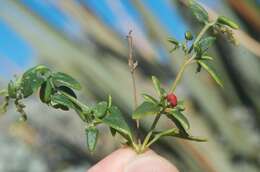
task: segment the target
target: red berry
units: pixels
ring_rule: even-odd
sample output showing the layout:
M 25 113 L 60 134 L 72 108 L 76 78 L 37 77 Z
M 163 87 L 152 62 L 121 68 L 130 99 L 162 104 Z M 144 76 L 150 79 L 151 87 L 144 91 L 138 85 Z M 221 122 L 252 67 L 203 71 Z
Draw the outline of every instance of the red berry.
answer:
M 173 108 L 174 107 L 177 105 L 177 96 L 173 93 L 168 93 L 166 97 L 166 99 L 170 104 Z

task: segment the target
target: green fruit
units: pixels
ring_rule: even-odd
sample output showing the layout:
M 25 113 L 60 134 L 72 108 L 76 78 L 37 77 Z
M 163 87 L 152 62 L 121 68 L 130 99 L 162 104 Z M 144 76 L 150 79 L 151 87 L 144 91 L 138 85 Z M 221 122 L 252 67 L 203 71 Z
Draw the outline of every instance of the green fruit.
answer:
M 193 38 L 193 36 L 191 32 L 187 31 L 186 33 L 185 31 L 185 39 L 188 40 L 192 40 Z

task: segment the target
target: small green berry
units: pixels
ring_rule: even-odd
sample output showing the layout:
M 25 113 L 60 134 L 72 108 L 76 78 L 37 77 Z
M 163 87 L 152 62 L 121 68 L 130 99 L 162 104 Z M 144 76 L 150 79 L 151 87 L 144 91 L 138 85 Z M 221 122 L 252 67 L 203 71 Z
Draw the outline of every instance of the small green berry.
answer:
M 190 31 L 186 31 L 188 32 L 185 32 L 185 39 L 188 40 L 192 40 L 193 38 L 193 36 L 191 32 Z

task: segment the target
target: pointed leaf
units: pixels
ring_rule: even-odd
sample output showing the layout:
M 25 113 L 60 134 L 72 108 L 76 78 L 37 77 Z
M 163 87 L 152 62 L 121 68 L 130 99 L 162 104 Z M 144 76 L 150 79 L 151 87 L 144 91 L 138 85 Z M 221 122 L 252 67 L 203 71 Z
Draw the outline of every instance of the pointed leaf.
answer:
M 49 103 L 51 100 L 51 96 L 53 92 L 53 89 L 51 84 L 50 81 L 46 81 L 41 85 L 39 93 L 40 95 L 39 94 L 40 100 L 44 103 Z
M 64 86 L 61 86 L 56 89 L 59 90 L 60 93 L 66 93 L 65 97 L 66 96 L 69 100 L 70 99 L 70 101 L 75 104 L 75 107 L 74 110 L 76 110 L 75 108 L 78 108 L 80 109 L 78 110 L 81 110 L 81 108 L 79 108 L 80 107 L 67 96 L 68 95 L 76 100 L 77 100 L 77 97 L 74 91 L 68 87 Z M 69 109 L 68 107 L 61 104 L 58 104 L 53 106 L 55 108 L 59 108 L 63 110 L 68 111 Z
M 218 16 L 217 22 L 220 24 L 228 26 L 234 29 L 239 29 L 238 23 L 237 25 L 235 22 L 228 18 L 224 16 L 220 16 L 219 18 Z
M 69 95 L 75 98 L 76 100 L 77 98 L 77 97 L 75 93 L 71 88 L 64 86 L 60 86 L 56 89 L 60 92 L 67 93 Z
M 168 136 L 177 137 L 183 139 L 194 141 L 202 142 L 206 142 L 207 140 L 207 139 L 195 136 L 192 136 L 188 134 L 184 134 L 179 130 L 173 129 L 168 130 L 171 132 L 160 131 L 160 133 L 159 131 L 157 135 Z M 161 134 L 162 133 L 164 134 Z
M 48 77 L 50 73 L 50 69 L 47 67 L 43 65 L 38 65 L 36 66 L 31 68 L 26 71 L 23 75 L 24 78 L 28 76 L 31 76 L 32 74 L 39 75 L 36 77 L 44 77 L 42 78 Z
M 174 109 L 166 116 L 168 117 L 174 122 L 178 129 L 180 129 L 183 133 L 187 133 L 187 132 L 190 127 L 190 125 L 186 117 L 179 111 L 175 109 Z
M 212 60 L 210 61 L 214 60 L 214 58 L 210 56 L 206 55 L 204 55 L 200 58 L 203 60 Z
M 198 63 L 207 71 L 218 84 L 218 86 L 219 84 L 222 88 L 223 86 L 222 82 L 220 78 L 214 70 L 209 64 L 209 63 L 206 62 L 202 60 L 198 60 Z
M 177 137 L 188 140 L 200 142 L 205 142 L 208 140 L 206 139 L 201 137 L 195 136 L 191 136 L 189 135 L 187 136 L 179 134 L 180 135 L 175 135 L 175 137 Z
M 61 86 L 61 85 L 69 87 L 74 89 L 79 90 L 81 89 L 81 86 L 79 82 L 69 75 L 66 74 L 61 72 L 57 72 L 57 73 L 52 74 L 53 81 L 55 85 Z
M 19 79 L 21 90 L 23 94 L 24 98 L 25 98 L 33 94 L 33 92 L 37 91 L 39 87 L 40 87 L 42 83 L 46 81 L 49 76 L 51 72 L 50 69 L 42 65 L 38 65 L 26 71 L 23 75 L 21 79 Z
M 153 97 L 147 94 L 143 93 L 142 96 L 144 97 L 145 101 L 150 102 L 154 104 L 158 104 L 159 102 Z
M 77 109 L 75 109 L 77 112 L 80 111 L 88 113 L 90 112 L 90 108 L 86 105 L 82 103 L 76 98 L 65 92 L 61 91 L 58 92 L 63 95 L 68 99 L 75 105 Z
M 168 42 L 169 42 L 175 45 L 176 46 L 180 45 L 179 44 L 179 43 L 175 38 L 171 37 L 168 38 Z
M 55 104 L 52 106 L 58 105 L 62 105 L 68 108 L 76 109 L 78 108 L 68 97 L 63 94 L 54 94 L 51 98 L 52 103 Z M 56 107 L 57 109 L 57 106 Z M 65 109 L 66 111 L 66 108 Z
M 99 133 L 98 129 L 95 127 L 89 127 L 85 129 L 87 142 L 87 146 L 90 152 L 94 152 L 94 151 L 96 147 L 98 137 Z
M 160 81 L 156 78 L 158 77 L 152 76 L 152 80 L 156 91 L 157 93 L 160 97 L 163 96 L 164 92 L 165 92 L 161 87 Z
M 102 122 L 106 124 L 110 127 L 114 129 L 120 133 L 123 133 L 127 138 L 125 139 L 131 139 L 132 137 L 130 129 L 128 125 L 123 117 L 123 116 L 121 112 L 116 106 L 112 106 L 112 107 L 108 109 L 108 111 L 107 115 L 103 118 L 102 117 Z
M 204 23 L 204 24 L 209 22 L 208 18 L 208 14 L 206 10 L 199 4 L 194 0 L 190 0 L 189 3 L 189 7 L 191 10 L 193 14 L 197 19 L 200 22 Z
M 205 53 L 208 49 L 209 48 L 212 46 L 216 39 L 217 38 L 213 37 L 209 36 L 209 37 L 204 38 L 199 41 L 195 46 L 195 50 L 199 56 L 200 55 L 201 55 Z
M 159 113 L 160 111 L 160 107 L 156 104 L 149 102 L 144 102 L 139 106 L 138 106 L 136 110 L 134 112 L 132 116 L 133 119 L 140 119 L 148 115 L 155 115 Z
M 112 105 L 112 96 L 110 94 L 108 97 L 108 101 L 107 105 L 108 103 L 108 107 L 109 109 Z
M 114 136 L 116 135 L 116 130 L 115 129 L 110 127 L 110 131 L 113 137 Z

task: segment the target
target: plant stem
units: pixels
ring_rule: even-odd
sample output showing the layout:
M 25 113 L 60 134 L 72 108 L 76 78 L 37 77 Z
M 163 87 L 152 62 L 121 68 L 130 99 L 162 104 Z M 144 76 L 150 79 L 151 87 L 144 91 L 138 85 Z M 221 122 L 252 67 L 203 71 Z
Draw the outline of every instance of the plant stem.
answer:
M 181 67 L 176 77 L 170 90 L 170 92 L 174 92 L 177 86 L 180 81 L 187 66 L 195 59 L 196 55 L 196 53 L 195 53 L 190 57 L 192 58 L 190 58 L 185 61 L 184 62 L 181 66 Z M 208 23 L 204 26 L 194 41 L 188 52 L 189 53 L 191 53 L 192 50 L 196 44 L 200 41 L 203 36 L 207 31 L 209 28 L 215 24 L 215 20 L 214 22 Z
M 142 145 L 141 150 L 144 151 L 147 143 L 149 142 L 150 137 L 151 137 L 154 130 L 162 114 L 161 113 L 160 111 L 156 116 L 151 127 L 150 127 L 149 131 L 144 140 Z
M 138 64 L 137 61 L 134 61 L 133 56 L 133 40 L 131 35 L 132 31 L 133 30 L 130 30 L 128 36 L 127 35 L 128 40 L 129 50 L 128 63 L 130 71 L 132 78 L 133 89 L 134 103 L 135 109 L 137 106 L 137 92 L 135 78 L 135 70 Z
M 211 26 L 212 26 L 217 22 L 215 21 L 211 22 L 206 24 L 205 25 L 197 36 L 189 50 L 188 53 L 192 53 L 191 52 L 196 44 L 200 41 L 203 36 Z
M 195 59 L 196 55 L 197 54 L 193 54 L 192 57 L 187 60 L 182 64 L 180 69 L 172 86 L 170 90 L 170 92 L 174 92 L 183 75 L 184 72 L 187 66 Z
M 169 129 L 156 135 L 155 136 L 149 143 L 147 143 L 144 149 L 144 150 L 149 147 L 160 138 L 163 136 L 165 136 L 172 133 L 173 135 L 173 133 L 177 133 L 178 129 L 176 128 L 173 128 Z
M 130 30 L 127 36 L 129 49 L 128 59 L 128 63 L 131 75 L 133 88 L 134 105 L 134 109 L 138 108 L 137 107 L 137 91 L 135 77 L 135 70 L 138 64 L 138 62 L 136 61 L 134 61 L 133 54 L 133 39 L 131 34 L 132 32 L 132 30 Z M 136 120 L 136 128 L 139 129 L 139 120 Z M 137 136 L 138 144 L 140 144 L 139 134 L 137 131 Z

